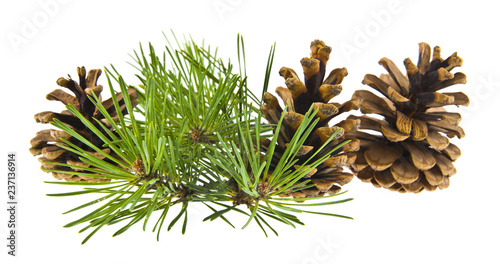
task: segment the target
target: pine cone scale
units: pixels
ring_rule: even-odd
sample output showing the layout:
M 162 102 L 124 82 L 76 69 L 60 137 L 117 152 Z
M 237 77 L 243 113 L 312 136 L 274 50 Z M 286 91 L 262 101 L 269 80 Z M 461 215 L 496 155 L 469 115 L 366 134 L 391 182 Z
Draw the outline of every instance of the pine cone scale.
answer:
M 393 61 L 389 59 L 384 57 L 379 62 L 379 64 L 383 66 L 389 73 L 389 74 L 392 78 L 391 80 L 397 85 L 391 85 L 389 82 L 389 85 L 395 89 L 399 89 L 398 93 L 399 93 L 403 96 L 408 96 L 409 90 L 409 81 L 397 67 Z
M 414 166 L 404 157 L 401 157 L 397 160 L 396 160 L 390 168 L 392 175 L 397 182 L 401 184 L 409 184 L 417 180 L 419 176 L 419 170 Z
M 376 171 L 382 171 L 388 168 L 403 154 L 403 150 L 400 146 L 394 145 L 393 146 L 380 143 L 375 143 L 368 148 L 364 153 L 364 156 L 368 164 Z
M 382 171 L 375 171 L 374 174 L 374 178 L 375 180 L 381 187 L 388 188 L 396 184 L 396 181 L 392 175 L 390 169 L 386 169 Z

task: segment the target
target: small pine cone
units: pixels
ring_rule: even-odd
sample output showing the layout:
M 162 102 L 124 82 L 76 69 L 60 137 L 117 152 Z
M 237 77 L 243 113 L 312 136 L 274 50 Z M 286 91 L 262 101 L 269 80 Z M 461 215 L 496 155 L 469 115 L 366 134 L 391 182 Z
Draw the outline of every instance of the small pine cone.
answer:
M 341 82 L 347 74 L 347 70 L 343 68 L 334 69 L 325 79 L 326 66 L 331 50 L 323 41 L 316 40 L 311 43 L 311 57 L 300 60 L 305 76 L 305 82 L 301 81 L 294 70 L 284 67 L 280 69 L 280 75 L 285 78 L 286 87 L 277 87 L 276 92 L 283 101 L 283 105 L 288 105 L 275 149 L 275 156 L 271 168 L 275 167 L 301 123 L 306 113 L 312 105 L 314 110 L 319 109 L 315 117 L 320 119 L 310 136 L 306 141 L 297 155 L 298 160 L 296 167 L 306 162 L 339 128 L 341 132 L 319 153 L 314 158 L 320 158 L 339 144 L 347 140 L 351 141 L 331 154 L 329 158 L 304 177 L 312 182 L 315 186 L 296 192 L 288 194 L 296 198 L 322 196 L 326 194 L 334 194 L 340 192 L 341 186 L 350 182 L 353 178 L 353 174 L 343 171 L 343 167 L 353 163 L 356 157 L 354 153 L 359 147 L 359 141 L 350 135 L 359 125 L 359 121 L 354 119 L 344 120 L 333 126 L 329 126 L 329 122 L 338 115 L 358 108 L 359 101 L 355 99 L 348 101 L 343 104 L 328 102 L 334 97 L 338 95 L 342 90 Z M 277 98 L 270 93 L 266 93 L 263 99 L 265 104 L 261 107 L 261 111 L 270 124 L 278 124 L 283 111 Z M 268 148 L 271 141 L 265 138 L 262 143 L 264 149 Z
M 367 73 L 362 83 L 372 87 L 385 97 L 380 97 L 366 90 L 359 90 L 354 93 L 353 98 L 360 100 L 360 109 L 365 114 L 381 115 L 383 119 L 365 115 L 361 117 L 348 117 L 362 120 L 360 129 L 372 132 L 368 133 L 359 131 L 355 133 L 361 143 L 356 160 L 351 167 L 359 179 L 374 185 L 403 193 L 408 192 L 417 193 L 424 190 L 433 191 L 438 188 L 443 189 L 449 187 L 449 177 L 457 173 L 453 163 L 460 155 L 460 149 L 449 141 L 449 138 L 466 136 L 463 130 L 458 124 L 461 120 L 460 114 L 449 112 L 443 107 L 449 105 L 469 105 L 469 98 L 463 92 L 441 93 L 437 91 L 452 85 L 466 83 L 466 75 L 460 72 L 453 74 L 449 71 L 462 64 L 462 59 L 455 53 L 445 60 L 440 57 L 440 47 L 435 47 L 431 58 L 430 46 L 426 43 L 420 43 L 418 64 L 414 65 L 408 57 L 404 62 L 408 76 L 404 76 L 391 60 L 383 57 L 379 62 L 389 73 L 378 77 Z
M 65 173 L 51 172 L 56 179 L 61 179 L 74 182 L 78 181 L 91 182 L 95 182 L 106 181 L 106 179 L 75 175 L 74 172 L 79 172 L 92 173 L 81 168 L 62 166 L 45 163 L 45 161 L 61 163 L 65 163 L 69 165 L 83 167 L 90 167 L 90 165 L 80 161 L 77 155 L 56 145 L 64 145 L 62 138 L 72 143 L 98 158 L 104 160 L 106 157 L 65 132 L 53 129 L 46 129 L 38 132 L 34 138 L 30 141 L 31 147 L 29 150 L 34 156 L 43 155 L 38 159 L 42 164 L 41 170 L 52 170 L 65 171 Z M 77 70 L 79 78 L 79 83 L 70 78 L 66 79 L 61 77 L 57 80 L 57 84 L 72 91 L 75 96 L 69 94 L 60 89 L 56 89 L 45 97 L 49 100 L 61 101 L 65 106 L 70 104 L 76 108 L 84 117 L 98 128 L 101 129 L 94 118 L 102 122 L 109 130 L 113 131 L 112 127 L 100 111 L 95 106 L 88 97 L 93 92 L 101 99 L 100 94 L 103 88 L 101 85 L 97 85 L 97 80 L 101 73 L 101 69 L 94 69 L 89 71 L 88 76 L 84 67 L 78 67 Z M 39 113 L 34 116 L 37 123 L 48 123 L 56 119 L 66 124 L 79 134 L 84 137 L 96 146 L 102 146 L 104 142 L 82 123 L 80 119 L 67 110 L 65 110 L 60 113 L 56 113 L 48 111 Z M 111 98 L 101 103 L 114 120 L 118 120 L 117 113 Z M 127 114 L 127 110 L 125 106 L 122 94 L 120 93 L 116 95 L 122 114 Z M 137 103 L 137 94 L 135 90 L 129 88 L 128 92 L 134 107 Z M 110 148 L 101 148 L 106 153 L 110 153 Z

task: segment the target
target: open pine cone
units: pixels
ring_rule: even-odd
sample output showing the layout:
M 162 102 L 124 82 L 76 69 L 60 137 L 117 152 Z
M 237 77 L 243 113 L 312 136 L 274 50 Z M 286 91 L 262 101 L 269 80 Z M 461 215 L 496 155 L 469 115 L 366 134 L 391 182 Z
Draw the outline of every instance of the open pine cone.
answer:
M 90 167 L 79 159 L 77 155 L 56 145 L 65 145 L 61 139 L 65 139 L 81 148 L 91 154 L 101 159 L 106 159 L 103 155 L 97 152 L 80 141 L 63 131 L 52 129 L 46 129 L 38 132 L 34 138 L 30 141 L 31 145 L 30 151 L 34 156 L 43 155 L 38 159 L 42 164 L 42 170 L 47 169 L 65 171 L 64 173 L 51 172 L 56 179 L 63 179 L 67 181 L 80 181 L 95 182 L 104 181 L 106 179 L 75 175 L 74 172 L 80 172 L 93 173 L 79 168 L 55 165 L 46 163 L 43 161 L 57 162 L 75 166 Z M 94 69 L 89 71 L 88 76 L 84 67 L 78 67 L 77 70 L 79 78 L 79 83 L 70 78 L 66 79 L 61 77 L 57 80 L 57 84 L 72 91 L 75 96 L 69 94 L 60 89 L 56 89 L 47 95 L 46 99 L 59 101 L 66 105 L 72 105 L 88 120 L 98 128 L 101 128 L 93 118 L 99 120 L 109 129 L 113 131 L 112 127 L 88 97 L 93 92 L 100 98 L 100 94 L 103 88 L 101 85 L 97 85 L 97 80 L 101 73 L 101 69 Z M 60 113 L 56 113 L 48 111 L 42 112 L 35 115 L 35 119 L 37 123 L 48 123 L 56 119 L 68 125 L 75 131 L 84 137 L 96 146 L 103 146 L 102 140 L 83 124 L 80 119 L 67 110 L 65 110 Z M 113 119 L 118 119 L 117 113 L 111 98 L 101 103 Z M 116 95 L 122 114 L 127 114 L 127 110 L 125 106 L 122 94 L 120 93 Z M 137 104 L 137 95 L 135 89 L 128 89 L 129 95 L 134 106 Z M 110 153 L 110 149 L 102 147 L 102 150 L 106 153 Z
M 330 127 L 328 123 L 339 114 L 358 108 L 357 100 L 351 100 L 341 104 L 328 102 L 343 90 L 340 84 L 347 73 L 346 68 L 338 68 L 333 70 L 326 79 L 324 79 L 326 66 L 331 50 L 323 41 L 316 40 L 311 43 L 311 58 L 303 58 L 301 62 L 305 77 L 305 84 L 301 81 L 294 70 L 286 67 L 281 68 L 279 72 L 285 79 L 287 88 L 279 87 L 275 90 L 283 101 L 283 105 L 288 105 L 275 149 L 274 157 L 272 161 L 271 168 L 275 167 L 281 156 L 286 150 L 288 144 L 303 120 L 305 114 L 312 105 L 319 110 L 316 115 L 320 120 L 296 157 L 298 161 L 296 166 L 300 166 L 308 159 L 340 128 L 340 133 L 314 158 L 320 158 L 343 141 L 350 139 L 350 142 L 332 153 L 331 157 L 306 176 L 316 186 L 288 194 L 296 198 L 322 196 L 326 194 L 335 194 L 341 190 L 341 186 L 350 182 L 354 176 L 350 173 L 344 172 L 342 167 L 354 162 L 355 158 L 353 151 L 358 149 L 359 141 L 349 135 L 359 127 L 359 120 L 352 119 L 343 121 Z M 283 111 L 277 98 L 270 93 L 266 93 L 263 99 L 265 104 L 260 109 L 270 124 L 278 124 Z M 261 143 L 267 150 L 271 141 L 265 138 Z
M 425 190 L 432 191 L 438 188 L 443 189 L 449 187 L 449 177 L 457 172 L 452 163 L 462 154 L 458 147 L 450 142 L 449 138 L 457 137 L 461 138 L 465 135 L 463 129 L 458 125 L 461 120 L 460 114 L 449 112 L 443 107 L 449 105 L 469 105 L 469 98 L 463 92 L 443 93 L 437 91 L 452 85 L 466 83 L 466 75 L 460 72 L 453 74 L 449 71 L 462 64 L 462 59 L 455 53 L 445 60 L 440 57 L 440 47 L 436 46 L 431 57 L 430 46 L 426 43 L 419 43 L 419 62 L 415 66 L 409 58 L 403 61 L 408 75 L 404 76 L 391 60 L 383 57 L 379 62 L 389 73 L 377 77 L 368 73 L 362 83 L 370 86 L 385 96 L 380 97 L 366 90 L 359 90 L 354 93 L 353 98 L 361 100 L 360 108 L 363 113 L 381 115 L 383 119 L 365 115 L 361 117 L 353 116 L 348 117 L 362 120 L 360 129 L 375 133 L 358 132 L 354 133 L 361 142 L 356 161 L 350 166 L 360 180 L 395 191 L 417 193 Z

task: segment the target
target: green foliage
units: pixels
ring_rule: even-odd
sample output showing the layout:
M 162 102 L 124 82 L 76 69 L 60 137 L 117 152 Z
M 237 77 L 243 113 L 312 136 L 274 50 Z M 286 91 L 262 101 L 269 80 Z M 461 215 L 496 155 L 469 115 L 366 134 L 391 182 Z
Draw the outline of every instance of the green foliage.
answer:
M 54 194 L 49 196 L 67 196 L 97 193 L 100 197 L 73 208 L 65 213 L 86 209 L 91 211 L 64 227 L 83 226 L 80 232 L 89 231 L 84 243 L 104 226 L 125 223 L 113 235 L 120 235 L 142 220 L 144 231 L 156 210 L 159 214 L 153 229 L 158 239 L 164 223 L 168 222 L 167 231 L 182 221 L 182 234 L 186 231 L 190 204 L 197 203 L 203 204 L 212 212 L 203 221 L 220 219 L 234 228 L 228 213 L 244 214 L 248 219 L 243 228 L 255 221 L 267 236 L 267 229 L 278 235 L 268 220 L 273 220 L 289 225 L 304 224 L 296 217 L 297 213 L 309 213 L 345 217 L 335 214 L 303 210 L 303 206 L 323 206 L 346 202 L 351 199 L 316 202 L 310 200 L 329 199 L 333 197 L 309 198 L 284 198 L 279 196 L 311 186 L 307 181 L 297 181 L 325 160 L 331 152 L 312 162 L 307 162 L 291 171 L 296 162 L 295 156 L 317 122 L 314 112 L 310 109 L 274 171 L 270 171 L 270 163 L 285 110 L 273 136 L 271 126 L 263 124 L 259 111 L 260 101 L 247 87 L 243 38 L 237 36 L 239 74 L 235 73 L 232 63 L 224 63 L 210 47 L 199 46 L 192 40 L 185 40 L 182 44 L 174 37 L 177 48 L 169 42 L 160 56 L 149 43 L 147 53 L 142 45 L 133 56 L 138 78 L 141 84 L 136 87 L 128 85 L 115 68 L 105 70 L 115 109 L 120 109 L 115 93 L 122 92 L 128 114 L 127 118 L 118 111 L 118 118 L 113 120 L 95 95 L 89 97 L 113 129 L 109 129 L 98 120 L 93 124 L 70 105 L 67 109 L 77 117 L 111 149 L 111 153 L 106 153 L 65 124 L 55 119 L 54 125 L 106 157 L 104 161 L 95 157 L 68 141 L 62 147 L 78 155 L 82 161 L 92 166 L 75 174 L 103 178 L 111 181 L 102 183 L 64 182 L 49 182 L 60 185 L 83 186 L 79 191 Z M 270 50 L 263 89 L 267 91 L 274 53 L 274 45 Z M 127 92 L 130 87 L 138 92 L 138 106 L 134 108 Z M 265 153 L 261 150 L 260 141 L 261 137 L 272 137 L 272 143 Z M 174 214 L 172 219 L 167 218 L 169 212 Z M 62 163 L 52 163 L 61 166 L 70 166 Z

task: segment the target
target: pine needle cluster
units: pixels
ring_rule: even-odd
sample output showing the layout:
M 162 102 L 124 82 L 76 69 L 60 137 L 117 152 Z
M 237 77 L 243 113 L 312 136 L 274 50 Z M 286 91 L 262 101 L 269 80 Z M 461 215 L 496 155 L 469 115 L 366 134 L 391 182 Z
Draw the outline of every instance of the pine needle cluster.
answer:
M 120 235 L 139 222 L 145 231 L 149 223 L 159 239 L 160 230 L 170 230 L 177 224 L 181 225 L 182 234 L 186 232 L 190 206 L 196 203 L 206 206 L 210 212 L 203 221 L 221 220 L 234 228 L 231 217 L 232 213 L 242 214 L 248 218 L 243 228 L 254 222 L 266 233 L 270 230 L 277 235 L 273 222 L 282 223 L 292 226 L 304 224 L 296 216 L 301 212 L 349 218 L 341 215 L 303 209 L 312 206 L 323 206 L 346 202 L 352 199 L 335 199 L 341 193 L 325 197 L 293 198 L 281 196 L 315 186 L 304 178 L 347 141 L 321 152 L 341 131 L 336 131 L 308 160 L 297 165 L 297 155 L 319 121 L 316 117 L 317 109 L 310 108 L 288 144 L 286 152 L 280 154 L 277 161 L 274 149 L 285 114 L 286 107 L 277 124 L 266 124 L 260 113 L 261 101 L 247 86 L 243 37 L 237 36 L 238 68 L 230 62 L 224 62 L 210 46 L 198 45 L 191 38 L 180 41 L 174 36 L 175 43 L 168 42 L 163 52 L 157 53 L 152 45 L 142 46 L 132 55 L 139 85 L 130 85 L 113 65 L 104 71 L 111 94 L 110 105 L 104 105 L 99 94 L 89 90 L 86 95 L 101 118 L 86 115 L 69 102 L 66 109 L 85 126 L 86 131 L 99 140 L 91 141 L 74 127 L 56 118 L 50 123 L 69 136 L 59 139 L 57 146 L 73 154 L 85 165 L 44 160 L 43 170 L 63 174 L 68 167 L 79 177 L 99 179 L 94 181 L 63 182 L 59 181 L 47 183 L 83 187 L 77 191 L 53 194 L 49 196 L 65 196 L 93 194 L 99 196 L 68 211 L 68 213 L 85 209 L 90 212 L 64 227 L 83 226 L 79 232 L 89 231 L 83 244 L 104 226 L 121 225 L 113 235 Z M 274 45 L 269 54 L 263 91 L 266 92 L 274 55 Z M 272 142 L 264 149 L 260 144 L 263 138 Z M 94 156 L 88 150 L 100 154 Z

